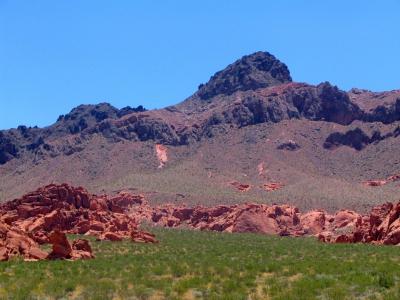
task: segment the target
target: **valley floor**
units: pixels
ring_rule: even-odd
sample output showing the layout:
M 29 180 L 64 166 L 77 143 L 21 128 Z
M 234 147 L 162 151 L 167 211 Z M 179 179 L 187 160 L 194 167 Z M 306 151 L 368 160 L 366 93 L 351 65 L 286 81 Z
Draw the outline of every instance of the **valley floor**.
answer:
M 0 263 L 0 299 L 180 299 L 400 299 L 400 261 L 399 248 L 395 246 L 376 246 L 361 244 L 323 244 L 312 238 L 288 238 L 251 234 L 233 234 L 157 228 L 151 228 L 161 243 L 154 245 L 125 242 L 96 242 L 92 240 L 92 246 L 97 259 L 85 261 L 50 261 L 28 262 L 17 260 Z

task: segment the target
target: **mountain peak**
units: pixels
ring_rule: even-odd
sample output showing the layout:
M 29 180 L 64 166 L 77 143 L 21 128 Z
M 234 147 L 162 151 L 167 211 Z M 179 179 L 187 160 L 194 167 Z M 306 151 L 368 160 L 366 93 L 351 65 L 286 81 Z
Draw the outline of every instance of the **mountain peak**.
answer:
M 201 99 L 206 100 L 220 94 L 225 95 L 230 95 L 237 91 L 254 90 L 260 88 L 264 88 L 290 82 L 292 81 L 289 70 L 285 64 L 280 61 L 274 56 L 267 52 L 258 51 L 252 54 L 244 56 L 240 59 L 229 65 L 225 69 L 214 74 L 206 84 L 200 85 L 197 94 Z

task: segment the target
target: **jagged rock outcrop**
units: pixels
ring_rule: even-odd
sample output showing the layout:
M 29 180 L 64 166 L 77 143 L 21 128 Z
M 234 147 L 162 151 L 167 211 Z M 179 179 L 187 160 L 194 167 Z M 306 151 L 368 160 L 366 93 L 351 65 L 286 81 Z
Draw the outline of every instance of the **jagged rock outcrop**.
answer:
M 367 145 L 371 142 L 370 137 L 359 128 L 353 129 L 355 130 L 350 130 L 345 133 L 336 132 L 329 135 L 325 141 L 323 146 L 327 149 L 332 149 L 343 145 L 348 146 L 357 150 L 361 150 Z
M 350 228 L 346 231 L 340 230 L 333 230 L 320 233 L 317 237 L 322 241 L 329 242 L 353 243 L 358 242 L 389 245 L 400 245 L 400 201 L 396 204 L 392 203 L 387 203 L 374 207 L 369 215 L 361 216 L 351 223 Z M 347 229 L 350 225 L 346 224 Z
M 7 224 L 0 220 L 0 261 L 5 261 L 10 259 L 14 257 L 22 257 L 26 260 L 38 260 L 47 258 L 47 253 L 41 250 L 38 244 L 25 232 L 17 228 L 11 226 Z
M 359 151 L 363 149 L 367 146 L 374 143 L 379 143 L 379 142 L 389 138 L 395 138 L 400 136 L 400 127 L 398 127 L 392 132 L 383 135 L 378 131 L 374 131 L 371 136 L 367 135 L 363 130 L 359 128 L 351 129 L 344 133 L 340 132 L 335 132 L 329 135 L 326 139 L 323 145 L 324 149 L 334 149 L 341 146 L 347 146 L 355 149 Z
M 234 124 L 241 127 L 269 122 L 278 123 L 284 120 L 295 119 L 306 119 L 316 121 L 322 121 L 333 122 L 346 125 L 361 117 L 361 112 L 357 106 L 351 102 L 346 93 L 327 83 L 322 83 L 317 86 L 311 86 L 306 84 L 294 83 L 284 84 L 265 89 L 260 89 L 255 91 L 239 92 L 235 94 L 236 101 L 221 100 L 224 104 L 217 108 L 213 108 L 214 113 L 209 117 L 205 123 L 203 131 L 208 131 L 210 126 L 225 124 Z
M 250 203 L 227 206 L 223 205 L 208 207 L 197 206 L 192 208 L 184 206 L 166 205 L 155 207 L 142 213 L 137 210 L 132 212 L 137 219 L 149 221 L 162 226 L 171 227 L 183 226 L 195 229 L 229 232 L 246 232 L 287 236 L 314 236 L 323 242 L 342 243 L 354 243 L 358 242 L 380 244 L 400 245 L 400 203 L 388 203 L 375 207 L 369 215 L 362 215 L 350 210 L 342 209 L 331 215 L 323 210 L 317 210 L 301 213 L 296 207 L 288 205 L 271 205 Z
M 398 98 L 395 103 L 389 106 L 385 106 L 381 105 L 377 106 L 372 112 L 365 115 L 364 120 L 368 122 L 381 122 L 385 124 L 394 123 L 392 122 L 399 121 L 400 119 L 400 98 Z
M 19 150 L 17 145 L 13 143 L 11 139 L 4 133 L 0 130 L 0 165 L 5 163 L 14 158 L 18 157 L 18 154 Z
M 138 232 L 138 225 L 137 221 L 125 212 L 133 205 L 140 204 L 144 204 L 143 196 L 122 192 L 114 197 L 98 196 L 89 194 L 86 190 L 80 187 L 76 188 L 70 186 L 66 184 L 58 185 L 52 184 L 39 189 L 20 198 L 0 205 L 0 220 L 8 225 L 28 233 L 33 239 L 39 243 L 48 243 L 50 240 L 50 234 L 54 231 L 59 231 L 72 234 L 84 234 L 94 236 L 101 240 L 119 240 L 131 238 L 132 231 Z M 115 239 L 116 235 L 120 239 Z
M 396 90 L 380 92 L 373 92 L 368 90 L 356 89 L 351 89 L 348 94 L 352 101 L 359 106 L 362 110 L 364 114 L 362 120 L 366 122 L 381 122 L 387 124 L 395 122 L 400 120 L 400 90 Z
M 290 73 L 286 65 L 281 62 L 274 56 L 267 52 L 261 52 L 261 51 L 243 57 L 227 67 L 223 70 L 218 72 L 213 76 L 211 78 L 208 83 L 200 85 L 196 94 L 202 99 L 205 100 L 209 99 L 218 95 L 230 95 L 237 91 L 255 90 L 260 88 L 264 88 L 277 85 L 284 83 L 291 82 L 292 80 Z
M 119 241 L 123 239 L 130 239 L 135 242 L 158 243 L 153 234 L 139 230 L 137 226 L 140 222 L 147 221 L 159 226 L 174 227 L 183 226 L 187 228 L 235 233 L 245 232 L 286 236 L 314 236 L 323 242 L 350 243 L 358 242 L 393 245 L 400 244 L 400 203 L 388 203 L 375 207 L 368 216 L 344 209 L 331 214 L 323 210 L 318 210 L 301 213 L 298 208 L 288 205 L 271 205 L 251 203 L 210 207 L 199 206 L 195 207 L 179 206 L 168 204 L 151 207 L 143 197 L 123 192 L 115 197 L 89 195 L 83 188 L 73 188 L 65 185 L 51 185 L 29 194 L 20 199 L 6 203 L 0 209 L 0 258 L 4 260 L 16 255 L 21 255 L 27 259 L 61 258 L 70 259 L 84 259 L 92 257 L 92 251 L 87 241 L 79 239 L 70 244 L 66 238 L 65 233 L 76 233 L 96 236 L 100 240 Z M 48 255 L 39 249 L 38 243 L 53 243 L 53 251 Z M 398 180 L 397 176 L 392 180 Z
M 80 259 L 90 259 L 94 258 L 91 247 L 88 241 L 84 239 L 78 239 L 73 241 L 72 246 L 69 242 L 65 234 L 65 233 L 56 230 L 52 232 L 49 236 L 49 241 L 52 245 L 52 251 L 48 254 L 47 259 L 69 259 L 73 260 Z
M 14 226 L 11 226 L 1 221 L 0 224 L 0 261 L 5 261 L 17 257 L 21 257 L 25 260 L 63 259 L 69 259 L 73 260 L 80 259 L 90 259 L 94 257 L 89 242 L 83 239 L 78 239 L 72 242 L 72 247 L 64 233 L 57 231 L 52 232 L 49 237 L 49 243 L 52 244 L 52 250 L 49 254 L 40 249 L 39 245 L 35 240 L 30 237 L 28 233 Z

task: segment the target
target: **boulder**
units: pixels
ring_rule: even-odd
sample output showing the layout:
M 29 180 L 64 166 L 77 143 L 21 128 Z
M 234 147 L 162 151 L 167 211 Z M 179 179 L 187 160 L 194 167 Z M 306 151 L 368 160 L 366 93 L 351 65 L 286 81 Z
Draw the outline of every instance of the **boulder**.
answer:
M 146 243 L 158 243 L 158 242 L 155 237 L 155 235 L 148 232 L 136 230 L 133 230 L 131 233 L 131 239 L 133 242 Z
M 69 242 L 64 232 L 57 231 L 53 231 L 49 236 L 49 240 L 52 245 L 52 251 L 48 254 L 47 259 L 69 259 L 73 260 L 80 259 L 89 259 L 94 258 L 91 247 L 88 241 L 84 239 L 80 239 L 73 241 L 72 246 Z
M 324 231 L 325 227 L 325 212 L 323 211 L 311 211 L 302 215 L 300 220 L 303 227 L 306 232 L 313 235 L 318 234 Z
M 46 253 L 40 249 L 38 244 L 24 232 L 16 228 L 14 228 L 4 223 L 0 223 L 0 261 L 4 261 L 9 259 L 13 257 L 20 256 L 27 260 L 38 260 L 47 258 L 47 253 Z
M 275 219 L 267 216 L 268 215 L 261 211 L 244 211 L 236 220 L 233 226 L 232 232 L 248 232 L 270 234 L 277 234 L 281 231 Z
M 49 237 L 49 241 L 52 245 L 52 250 L 48 257 L 50 259 L 68 259 L 72 257 L 72 248 L 65 234 L 59 231 L 55 231 L 51 233 Z

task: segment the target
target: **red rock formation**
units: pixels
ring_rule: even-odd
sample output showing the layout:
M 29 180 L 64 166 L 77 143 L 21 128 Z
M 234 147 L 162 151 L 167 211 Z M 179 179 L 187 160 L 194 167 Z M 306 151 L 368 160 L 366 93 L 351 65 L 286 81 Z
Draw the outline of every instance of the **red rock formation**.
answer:
M 372 180 L 364 181 L 363 184 L 369 186 L 375 187 L 382 186 L 390 182 L 394 182 L 400 180 L 400 174 L 396 174 L 394 175 L 387 177 L 389 178 L 378 180 Z
M 53 246 L 52 252 L 48 254 L 39 248 L 39 244 L 29 237 L 27 233 L 19 229 L 15 228 L 3 223 L 0 223 L 0 261 L 5 261 L 14 257 L 20 256 L 27 260 L 61 259 L 88 259 L 93 258 L 92 250 L 87 240 L 80 239 L 73 242 L 72 247 L 67 239 L 65 234 L 58 231 L 51 233 L 49 237 L 49 241 Z
M 183 226 L 195 229 L 231 232 L 248 232 L 289 236 L 315 236 L 325 242 L 349 243 L 358 242 L 395 245 L 400 243 L 400 204 L 387 203 L 374 208 L 369 215 L 363 215 L 347 210 L 341 210 L 332 215 L 322 210 L 311 211 L 301 214 L 297 208 L 289 205 L 244 204 L 230 205 L 220 205 L 212 207 L 188 207 L 184 205 L 179 206 L 168 204 L 152 208 L 142 196 L 136 196 L 123 192 L 114 197 L 89 195 L 83 188 L 73 188 L 66 185 L 50 185 L 16 200 L 8 202 L 0 206 L 0 223 L 5 228 L 2 232 L 14 231 L 29 241 L 21 248 L 19 242 L 14 242 L 9 246 L 8 235 L 3 233 L 1 237 L 0 258 L 12 255 L 13 251 L 3 249 L 17 249 L 18 254 L 28 258 L 40 257 L 41 253 L 31 255 L 30 248 L 35 253 L 39 247 L 34 242 L 43 243 L 52 242 L 55 248 L 51 256 L 88 258 L 88 254 L 72 255 L 76 249 L 81 250 L 86 247 L 84 242 L 78 242 L 79 249 L 72 246 L 61 236 L 55 236 L 61 240 L 56 239 L 50 233 L 59 231 L 65 233 L 92 235 L 100 240 L 119 241 L 123 239 L 130 239 L 136 242 L 157 242 L 153 234 L 137 230 L 137 225 L 143 220 L 158 225 L 169 227 Z
M 269 182 L 271 183 L 266 183 L 261 186 L 264 190 L 269 191 L 267 192 L 274 191 L 280 189 L 284 187 L 284 184 L 279 182 Z
M 395 174 L 397 175 L 393 175 L 387 178 L 388 181 L 396 181 L 400 180 L 400 174 Z
M 242 192 L 246 192 L 250 190 L 251 186 L 248 184 L 244 184 L 236 181 L 232 181 L 231 183 L 230 181 L 230 185 L 231 185 L 237 189 L 238 191 Z
M 170 205 L 154 208 L 153 214 L 149 221 L 168 227 L 173 227 L 185 225 L 195 229 L 232 232 L 248 232 L 287 235 L 300 235 L 304 234 L 300 225 L 299 213 L 298 209 L 287 205 L 279 206 L 269 206 L 261 204 L 241 204 L 229 206 L 220 205 L 215 207 L 201 207 L 189 208 L 184 206 L 176 207 Z
M 385 180 L 371 180 L 367 181 L 363 181 L 364 185 L 369 186 L 376 187 L 385 185 L 388 182 Z
M 265 164 L 266 163 L 262 162 L 258 164 L 257 167 L 258 176 L 265 178 L 266 177 L 265 172 L 266 174 Z
M 52 250 L 49 254 L 47 258 L 50 259 L 88 259 L 93 258 L 92 250 L 87 240 L 82 239 L 74 241 L 72 245 L 69 242 L 64 232 L 57 231 L 53 231 L 49 236 L 49 240 L 52 245 Z
M 47 253 L 41 250 L 38 244 L 23 231 L 17 228 L 14 228 L 0 221 L 0 261 L 5 261 L 13 257 L 22 256 L 26 260 L 38 260 L 47 258 Z
M 168 160 L 167 152 L 167 148 L 163 145 L 159 144 L 156 144 L 155 147 L 155 149 L 158 161 L 159 161 L 159 165 L 158 168 L 163 168 L 166 163 Z
M 123 238 L 130 239 L 132 231 L 137 231 L 137 221 L 127 213 L 133 206 L 147 207 L 147 203 L 142 195 L 132 195 L 126 192 L 122 192 L 113 197 L 91 195 L 81 187 L 75 188 L 66 184 L 58 185 L 53 184 L 39 189 L 20 198 L 0 205 L 0 221 L 29 234 L 33 239 L 39 243 L 46 243 L 51 242 L 48 235 L 55 230 L 73 234 L 83 234 L 96 236 L 100 239 L 106 239 L 115 241 Z M 142 213 L 145 211 L 138 209 Z
M 213 207 L 204 207 L 200 206 L 192 208 L 184 206 L 165 205 L 153 208 L 151 217 L 147 214 L 142 218 L 135 216 L 139 219 L 147 220 L 159 225 L 171 227 L 183 226 L 196 229 L 230 232 L 248 232 L 294 236 L 316 236 L 322 241 L 343 243 L 358 242 L 395 245 L 400 243 L 400 202 L 396 205 L 389 203 L 374 208 L 370 215 L 361 215 L 353 211 L 341 210 L 332 215 L 322 210 L 312 211 L 303 214 L 295 207 L 287 205 L 244 204 L 228 206 L 221 205 Z
M 69 259 L 73 260 L 80 259 L 89 259 L 93 258 L 92 250 L 87 240 L 81 239 L 74 241 L 72 245 L 69 242 L 64 232 L 57 231 L 53 231 L 49 236 L 49 240 L 52 245 L 52 250 L 47 257 L 47 259 Z
M 310 212 L 303 214 L 300 219 L 302 226 L 306 233 L 311 234 L 317 234 L 323 231 L 324 231 L 325 227 L 326 219 L 326 213 L 323 211 L 310 211 Z
M 155 235 L 148 232 L 135 230 L 131 232 L 131 239 L 133 242 L 146 243 L 158 243 L 158 242 L 155 237 Z
M 388 203 L 377 206 L 373 209 L 369 215 L 353 217 L 348 219 L 349 222 L 345 225 L 342 223 L 347 230 L 338 230 L 338 228 L 334 228 L 330 231 L 324 232 L 319 235 L 319 240 L 326 242 L 350 242 L 348 243 L 360 242 L 377 244 L 396 245 L 400 244 L 400 201 L 396 204 Z

